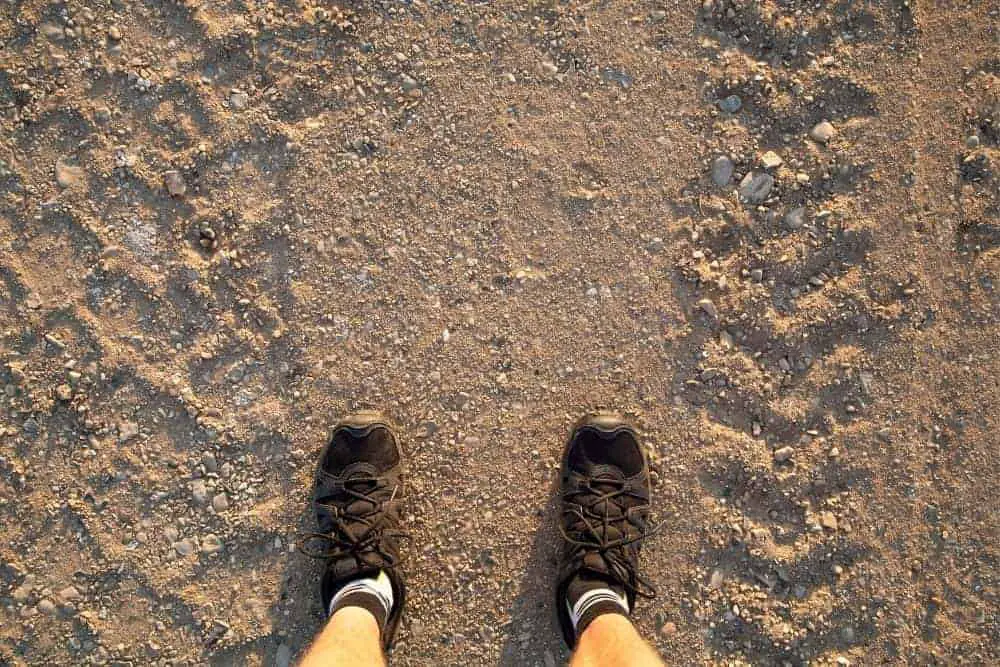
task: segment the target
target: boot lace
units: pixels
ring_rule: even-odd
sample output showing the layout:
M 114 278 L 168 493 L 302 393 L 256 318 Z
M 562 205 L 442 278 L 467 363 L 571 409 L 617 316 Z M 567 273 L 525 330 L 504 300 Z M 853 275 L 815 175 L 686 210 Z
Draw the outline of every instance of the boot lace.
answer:
M 384 477 L 357 475 L 345 480 L 337 482 L 324 498 L 316 501 L 316 505 L 326 510 L 332 523 L 332 530 L 327 533 L 311 532 L 303 534 L 297 545 L 299 551 L 308 557 L 326 560 L 351 555 L 358 561 L 378 567 L 389 568 L 397 566 L 402 560 L 385 549 L 385 538 L 408 539 L 409 534 L 395 527 L 389 519 L 388 507 L 394 502 L 399 491 L 398 485 L 389 490 Z M 378 562 L 371 562 L 371 555 L 375 556 Z
M 629 522 L 627 499 L 631 498 L 645 501 L 646 497 L 633 491 L 625 480 L 601 479 L 587 479 L 580 488 L 567 491 L 563 494 L 565 522 L 560 522 L 559 527 L 564 539 L 573 546 L 572 560 L 582 567 L 587 553 L 597 553 L 607 565 L 607 572 L 602 574 L 609 575 L 626 590 L 640 597 L 651 599 L 657 595 L 655 587 L 637 572 L 635 554 L 629 554 L 637 543 L 659 531 L 661 524 L 649 530 Z M 615 539 L 614 534 L 622 536 Z

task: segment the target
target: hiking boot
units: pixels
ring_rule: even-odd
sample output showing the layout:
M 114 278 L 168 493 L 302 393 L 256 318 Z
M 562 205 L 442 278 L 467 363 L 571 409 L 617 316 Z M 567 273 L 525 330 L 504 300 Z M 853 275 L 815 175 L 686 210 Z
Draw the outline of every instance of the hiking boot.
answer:
M 391 644 L 400 619 L 405 597 L 405 588 L 398 569 L 400 540 L 408 536 L 400 529 L 399 506 L 402 494 L 402 457 L 396 438 L 390 426 L 377 412 L 361 412 L 347 417 L 338 423 L 321 454 L 315 480 L 313 499 L 318 528 L 316 532 L 305 535 L 299 545 L 303 554 L 325 560 L 320 589 L 324 610 L 331 614 L 331 602 L 338 592 L 351 592 L 357 589 L 357 582 L 375 581 L 373 591 L 385 609 L 369 608 L 381 625 L 383 646 L 387 649 Z
M 579 635 L 596 615 L 607 612 L 629 615 L 638 597 L 653 598 L 656 590 L 638 574 L 638 562 L 641 543 L 646 535 L 650 503 L 650 481 L 648 464 L 635 430 L 616 415 L 604 413 L 584 417 L 575 425 L 564 453 L 561 482 L 562 510 L 560 529 L 565 540 L 557 588 L 556 605 L 561 628 L 568 647 L 573 648 Z

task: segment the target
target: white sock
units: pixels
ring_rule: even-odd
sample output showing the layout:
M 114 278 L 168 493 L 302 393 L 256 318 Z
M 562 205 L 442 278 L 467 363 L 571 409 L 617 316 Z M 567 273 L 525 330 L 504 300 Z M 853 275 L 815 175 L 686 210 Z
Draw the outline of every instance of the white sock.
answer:
M 574 629 L 577 630 L 579 623 L 588 611 L 599 605 L 613 604 L 619 606 L 628 615 L 630 611 L 628 601 L 626 597 L 609 588 L 594 588 L 582 594 L 572 607 L 567 599 L 566 603 Z
M 328 616 L 333 614 L 344 600 L 349 596 L 365 595 L 375 599 L 381 608 L 373 608 L 371 604 L 365 604 L 357 605 L 367 608 L 383 623 L 389 615 L 394 603 L 394 598 L 391 581 L 384 571 L 380 571 L 377 577 L 360 579 L 347 583 L 332 597 L 328 610 Z M 353 602 L 359 599 L 355 597 L 346 602 Z M 382 610 L 382 614 L 375 613 Z

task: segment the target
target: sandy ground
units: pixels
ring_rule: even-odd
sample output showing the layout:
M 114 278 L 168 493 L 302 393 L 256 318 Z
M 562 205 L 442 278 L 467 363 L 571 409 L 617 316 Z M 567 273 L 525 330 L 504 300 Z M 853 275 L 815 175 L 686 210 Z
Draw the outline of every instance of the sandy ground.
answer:
M 398 665 L 543 665 L 564 661 L 550 596 L 558 542 L 553 475 L 567 429 L 578 413 L 597 406 L 622 410 L 639 422 L 654 461 L 656 517 L 666 525 L 644 550 L 644 571 L 660 594 L 639 606 L 636 622 L 673 665 L 987 664 L 1000 662 L 998 599 L 1000 347 L 1000 7 L 991 1 L 487 2 L 414 1 L 337 3 L 247 0 L 3 0 L 0 17 L 0 664 L 288 665 L 320 624 L 316 564 L 293 551 L 297 534 L 308 528 L 307 499 L 314 458 L 336 416 L 360 407 L 381 407 L 400 423 L 411 479 L 407 576 L 412 596 L 391 662 Z

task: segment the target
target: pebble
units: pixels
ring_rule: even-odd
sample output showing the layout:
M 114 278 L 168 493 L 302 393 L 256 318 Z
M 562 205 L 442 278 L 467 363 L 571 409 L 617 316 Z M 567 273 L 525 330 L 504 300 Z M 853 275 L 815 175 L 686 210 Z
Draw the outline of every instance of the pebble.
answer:
M 243 91 L 236 89 L 230 92 L 229 103 L 232 108 L 238 110 L 243 110 L 248 106 L 249 98 L 248 94 Z
M 740 97 L 736 95 L 731 95 L 724 98 L 718 102 L 718 105 L 721 110 L 727 113 L 733 114 L 739 111 L 742 107 L 742 101 Z
M 53 601 L 46 598 L 41 600 L 37 605 L 37 611 L 44 614 L 49 615 L 55 615 L 57 608 Z
M 814 126 L 811 130 L 810 133 L 811 138 L 820 143 L 827 143 L 835 136 L 836 130 L 832 124 L 827 121 L 822 121 Z
M 14 590 L 11 595 L 14 600 L 18 602 L 23 602 L 27 600 L 33 588 L 33 581 L 26 578 L 23 584 Z
M 717 309 L 715 305 L 711 300 L 707 299 L 702 299 L 698 301 L 697 306 L 704 312 L 714 319 L 718 319 L 718 313 Z
M 831 512 L 827 511 L 820 514 L 820 523 L 826 530 L 836 531 L 838 527 L 838 522 L 836 516 Z
M 766 169 L 773 169 L 779 167 L 783 164 L 783 159 L 778 154 L 773 151 L 768 151 L 761 156 L 760 161 L 761 166 Z
M 791 459 L 795 451 L 793 447 L 789 446 L 785 446 L 774 451 L 773 457 L 776 462 L 786 462 Z
M 665 637 L 669 637 L 675 635 L 677 632 L 677 627 L 675 623 L 671 622 L 667 622 L 662 625 L 660 629 L 660 634 Z
M 185 538 L 185 539 L 173 543 L 172 547 L 180 556 L 188 556 L 194 553 L 195 549 L 194 543 L 189 539 Z
M 728 156 L 719 156 L 713 161 L 711 175 L 713 182 L 720 187 L 726 187 L 730 182 L 734 172 L 734 163 Z
M 409 76 L 404 74 L 401 78 L 402 89 L 407 92 L 409 92 L 418 88 L 419 88 L 419 82 L 415 79 Z
M 71 602 L 80 599 L 81 595 L 77 589 L 73 586 L 69 586 L 58 592 L 58 597 L 64 602 Z
M 61 401 L 67 402 L 73 399 L 73 391 L 69 384 L 60 384 L 55 390 L 56 397 Z
M 117 26 L 110 26 L 107 31 L 107 36 L 112 40 L 116 42 L 122 40 L 122 34 L 120 30 Z
M 213 453 L 207 451 L 202 458 L 202 463 L 206 471 L 210 473 L 216 473 L 218 470 L 218 465 L 217 460 Z
M 791 230 L 798 230 L 805 224 L 805 215 L 806 211 L 805 207 L 797 207 L 787 212 L 784 218 L 784 223 L 787 228 Z
M 41 426 L 37 420 L 30 417 L 24 421 L 22 425 L 22 430 L 25 435 L 26 436 L 32 439 L 36 438 L 41 432 Z
M 201 538 L 202 552 L 211 554 L 216 553 L 222 550 L 224 545 L 221 539 L 214 534 L 206 534 Z
M 127 421 L 118 424 L 119 438 L 118 436 L 119 443 L 123 444 L 135 438 L 139 435 L 139 427 L 137 422 Z
M 742 180 L 739 187 L 739 195 L 746 201 L 753 203 L 760 203 L 766 200 L 774 185 L 774 179 L 770 174 L 749 172 Z
M 980 144 L 980 138 L 976 135 L 971 135 L 966 138 L 965 143 L 966 147 L 972 149 L 978 148 Z
M 164 183 L 170 195 L 175 197 L 179 197 L 184 195 L 186 191 L 186 184 L 181 174 L 175 170 L 164 172 L 163 177 Z
M 60 26 L 49 23 L 42 23 L 37 30 L 48 39 L 54 41 L 62 40 L 65 36 L 65 33 Z
M 203 505 L 207 503 L 208 497 L 207 487 L 204 480 L 198 479 L 193 481 L 191 488 L 192 498 L 197 505 Z
M 56 161 L 55 170 L 56 181 L 59 186 L 63 188 L 69 188 L 76 187 L 82 184 L 84 175 L 84 171 L 81 167 L 68 164 L 61 159 Z
M 229 503 L 226 493 L 219 493 L 214 496 L 212 500 L 212 505 L 213 509 L 217 512 L 221 512 L 226 511 L 229 507 Z

